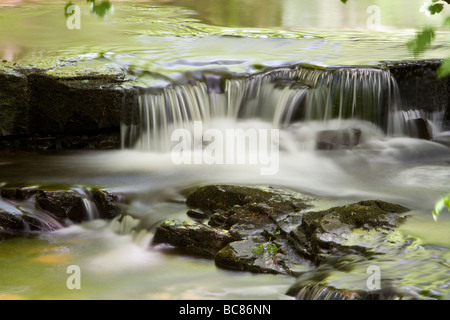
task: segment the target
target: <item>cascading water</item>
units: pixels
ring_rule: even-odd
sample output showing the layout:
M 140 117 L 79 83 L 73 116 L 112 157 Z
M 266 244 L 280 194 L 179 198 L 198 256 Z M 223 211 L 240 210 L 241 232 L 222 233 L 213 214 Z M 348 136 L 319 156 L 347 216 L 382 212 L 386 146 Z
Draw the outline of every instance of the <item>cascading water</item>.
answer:
M 168 151 L 170 147 L 170 134 L 174 129 L 183 128 L 191 130 L 193 121 L 201 121 L 206 129 L 214 120 L 225 119 L 233 122 L 257 119 L 266 122 L 274 128 L 284 129 L 294 122 L 306 124 L 314 122 L 329 123 L 335 119 L 333 129 L 347 129 L 353 120 L 368 122 L 390 136 L 407 135 L 407 121 L 401 112 L 402 105 L 396 81 L 387 69 L 372 67 L 346 67 L 324 68 L 302 65 L 294 68 L 285 68 L 268 71 L 254 76 L 226 79 L 216 75 L 212 77 L 214 81 L 196 81 L 192 83 L 175 86 L 155 92 L 147 90 L 140 95 L 137 110 L 127 110 L 131 115 L 130 120 L 122 125 L 122 147 L 147 151 Z
M 89 189 L 80 187 L 78 188 L 73 188 L 72 191 L 76 193 L 80 196 L 86 214 L 87 220 L 92 220 L 99 219 L 100 217 L 99 211 L 91 193 Z

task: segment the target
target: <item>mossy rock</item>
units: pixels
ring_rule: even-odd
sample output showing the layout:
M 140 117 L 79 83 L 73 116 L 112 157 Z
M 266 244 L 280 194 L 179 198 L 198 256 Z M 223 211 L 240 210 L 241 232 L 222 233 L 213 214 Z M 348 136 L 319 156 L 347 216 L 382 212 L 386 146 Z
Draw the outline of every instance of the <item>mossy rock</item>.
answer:
M 19 205 L 24 201 L 29 201 L 33 202 L 37 210 L 57 220 L 60 224 L 64 225 L 68 222 L 73 222 L 77 223 L 91 219 L 86 205 L 90 206 L 99 215 L 93 218 L 105 219 L 109 220 L 119 215 L 122 211 L 120 204 L 127 201 L 123 196 L 98 189 L 86 189 L 82 191 L 69 188 L 66 189 L 61 186 L 56 188 L 42 186 L 38 187 L 22 187 L 6 186 L 0 189 L 0 194 L 2 198 Z M 26 219 L 31 219 L 31 217 L 26 217 Z
M 295 275 L 299 266 L 303 264 L 319 265 L 331 257 L 339 257 L 349 255 L 356 255 L 367 259 L 375 254 L 373 245 L 352 240 L 360 236 L 353 231 L 358 230 L 369 240 L 383 235 L 399 226 L 406 218 L 403 214 L 409 210 L 405 207 L 378 200 L 369 200 L 320 211 L 312 211 L 312 198 L 296 192 L 271 187 L 257 186 L 210 185 L 201 187 L 187 194 L 186 204 L 190 207 L 187 214 L 194 220 L 184 224 L 174 220 L 167 220 L 157 227 L 152 245 L 166 243 L 192 253 L 202 252 L 215 259 L 216 265 L 222 268 L 259 273 L 279 273 Z M 264 250 L 260 252 L 253 249 L 264 248 L 268 245 L 276 249 L 271 252 Z M 217 241 L 217 232 L 227 235 L 226 240 Z
M 240 271 L 247 271 L 255 273 L 285 274 L 289 272 L 286 268 L 283 262 L 283 254 L 279 253 L 271 252 L 265 250 L 257 251 L 258 246 L 265 245 L 258 239 L 249 238 L 244 240 L 231 242 L 217 253 L 215 257 L 215 264 L 219 267 L 226 269 Z
M 173 220 L 166 220 L 157 228 L 152 241 L 152 245 L 167 244 L 183 249 L 187 254 L 200 255 L 209 257 L 213 257 L 217 252 L 229 243 L 234 240 L 231 236 L 228 231 L 210 227 L 204 224 L 191 220 L 180 222 Z
M 232 207 L 237 206 L 242 206 L 254 203 L 269 205 L 274 212 L 292 212 L 302 210 L 311 206 L 307 203 L 313 199 L 301 194 L 288 191 L 284 189 L 267 186 L 255 186 L 251 187 L 247 186 L 223 185 L 211 185 L 201 187 L 187 195 L 186 203 L 189 207 L 203 210 L 211 213 L 217 210 L 228 210 Z
M 369 200 L 338 207 L 334 207 L 327 210 L 306 213 L 302 218 L 302 224 L 290 232 L 289 238 L 296 247 L 302 249 L 300 253 L 306 257 L 318 263 L 328 256 L 341 253 L 354 254 L 354 253 L 368 256 L 372 256 L 372 249 L 361 245 L 349 244 L 348 240 L 351 236 L 354 229 L 361 229 L 368 232 L 372 230 L 382 232 L 396 229 L 407 217 L 403 214 L 410 210 L 402 206 L 378 200 Z

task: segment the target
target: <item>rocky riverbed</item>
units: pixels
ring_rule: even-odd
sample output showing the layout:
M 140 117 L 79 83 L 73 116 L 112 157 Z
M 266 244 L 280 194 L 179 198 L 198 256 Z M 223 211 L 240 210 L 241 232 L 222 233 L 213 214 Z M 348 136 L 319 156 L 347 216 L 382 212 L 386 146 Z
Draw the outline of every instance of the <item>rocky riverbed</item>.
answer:
M 152 235 L 148 249 L 163 254 L 189 256 L 195 259 L 205 259 L 213 261 L 217 268 L 234 272 L 260 274 L 269 274 L 292 277 L 293 283 L 285 292 L 286 296 L 298 299 L 362 299 L 401 299 L 424 298 L 398 287 L 387 279 L 377 283 L 375 287 L 369 285 L 370 274 L 363 274 L 358 287 L 335 286 L 328 282 L 330 276 L 337 273 L 344 277 L 360 272 L 361 265 L 376 269 L 381 257 L 391 260 L 410 254 L 412 244 L 395 238 L 397 229 L 410 217 L 410 210 L 404 206 L 375 199 L 324 208 L 318 205 L 320 198 L 279 187 L 264 185 L 245 185 L 211 184 L 185 190 L 181 194 L 186 200 L 173 199 L 186 207 L 185 218 L 169 219 L 150 225 L 141 222 L 140 218 L 127 210 L 128 196 L 99 189 L 78 187 L 57 189 L 46 186 L 26 187 L 2 186 L 1 191 L 0 228 L 0 239 L 5 242 L 12 238 L 40 236 L 78 224 L 97 219 L 111 222 L 113 232 L 137 234 L 144 232 Z

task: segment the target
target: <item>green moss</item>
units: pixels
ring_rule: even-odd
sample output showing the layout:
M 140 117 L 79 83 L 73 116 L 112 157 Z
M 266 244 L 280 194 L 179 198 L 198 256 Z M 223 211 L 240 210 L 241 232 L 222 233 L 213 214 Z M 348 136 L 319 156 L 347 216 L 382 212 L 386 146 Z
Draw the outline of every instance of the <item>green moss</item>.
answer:
M 286 212 L 301 210 L 310 207 L 311 198 L 301 194 L 264 186 L 256 186 L 252 187 L 244 186 L 218 185 L 210 185 L 201 187 L 192 192 L 187 196 L 186 203 L 189 207 L 200 209 L 207 211 L 222 210 L 228 210 L 234 206 L 242 206 L 253 203 L 266 204 L 270 206 L 272 210 L 278 210 Z

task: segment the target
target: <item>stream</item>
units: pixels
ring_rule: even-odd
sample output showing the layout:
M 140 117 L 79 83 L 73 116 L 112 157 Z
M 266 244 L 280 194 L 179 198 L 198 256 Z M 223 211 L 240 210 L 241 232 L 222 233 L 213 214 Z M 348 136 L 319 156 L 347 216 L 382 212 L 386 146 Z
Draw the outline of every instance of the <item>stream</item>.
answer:
M 279 186 L 317 197 L 314 210 L 370 199 L 379 199 L 409 207 L 411 218 L 388 237 L 393 250 L 371 261 L 380 266 L 382 279 L 421 299 L 450 299 L 450 214 L 445 208 L 436 223 L 431 215 L 436 201 L 450 192 L 450 132 L 442 130 L 442 114 L 429 115 L 435 141 L 410 138 L 403 130 L 386 132 L 371 118 L 359 119 L 357 109 L 345 118 L 326 116 L 328 105 L 323 104 L 323 115 L 289 121 L 290 110 L 306 97 L 264 83 L 260 71 L 265 68 L 279 68 L 306 63 L 320 66 L 351 65 L 375 65 L 378 61 L 412 59 L 405 45 L 417 27 L 429 23 L 439 27 L 440 17 L 428 17 L 419 10 L 424 1 L 378 1 L 382 20 L 381 29 L 368 30 L 366 9 L 374 1 L 356 1 L 345 5 L 338 1 L 264 1 L 257 7 L 252 1 L 117 1 L 96 11 L 83 1 L 76 2 L 82 9 L 81 30 L 65 29 L 64 2 L 0 1 L 0 57 L 41 67 L 52 66 L 58 59 L 73 57 L 94 65 L 108 64 L 128 71 L 142 90 L 139 115 L 152 114 L 163 103 L 169 105 L 164 116 L 141 118 L 138 130 L 124 123 L 122 127 L 122 149 L 47 152 L 0 152 L 0 185 L 70 187 L 90 186 L 125 195 L 129 202 L 123 205 L 125 211 L 149 227 L 139 232 L 130 232 L 136 221 L 95 219 L 43 234 L 38 237 L 8 239 L 0 242 L 0 299 L 45 299 L 280 300 L 294 299 L 285 293 L 296 281 L 289 276 L 230 271 L 217 268 L 213 260 L 168 253 L 159 247 L 151 247 L 152 227 L 167 219 L 186 219 L 187 208 L 180 192 L 191 187 L 217 183 Z M 175 164 L 166 139 L 175 124 L 189 122 L 192 118 L 174 116 L 182 106 L 193 115 L 198 108 L 201 120 L 211 128 L 228 129 L 278 127 L 280 134 L 277 172 L 271 175 L 260 175 L 260 164 Z M 360 129 L 361 136 L 356 147 L 319 151 L 315 146 L 317 134 L 323 130 Z M 365 289 L 367 277 L 367 260 L 351 262 L 351 272 L 333 271 L 326 278 L 327 285 L 354 290 Z M 225 76 L 227 84 L 221 92 L 211 92 L 192 81 L 205 71 Z M 449 56 L 448 33 L 442 31 L 424 58 L 441 58 Z M 81 290 L 69 290 L 66 284 L 69 265 L 78 265 L 81 271 Z M 359 75 L 354 77 L 348 77 L 371 85 L 375 97 L 384 88 L 375 86 L 388 76 Z M 389 123 L 412 116 L 395 109 L 389 116 Z M 318 107 L 320 101 L 318 93 L 305 104 Z M 381 99 L 372 103 L 374 111 L 385 102 Z M 1 199 L 0 208 L 12 206 L 6 199 Z M 32 212 L 34 208 L 24 205 L 17 210 Z M 250 82 L 229 76 L 253 77 Z M 401 12 L 407 4 L 411 15 Z M 306 266 L 304 272 L 314 272 L 313 268 Z M 177 85 L 177 93 L 168 87 Z M 279 101 L 288 102 L 277 107 Z

